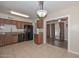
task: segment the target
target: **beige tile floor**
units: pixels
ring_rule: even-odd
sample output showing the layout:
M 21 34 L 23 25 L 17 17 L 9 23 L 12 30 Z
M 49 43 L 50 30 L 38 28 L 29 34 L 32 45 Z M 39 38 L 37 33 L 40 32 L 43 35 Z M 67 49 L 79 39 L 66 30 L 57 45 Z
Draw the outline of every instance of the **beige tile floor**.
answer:
M 4 47 L 0 47 L 0 57 L 5 57 L 3 58 L 7 57 L 6 58 L 12 57 L 10 58 L 28 58 L 26 57 L 31 58 L 38 58 L 36 57 L 41 58 L 48 58 L 46 57 L 51 58 L 78 58 L 79 56 L 79 55 L 77 55 L 67 52 L 67 50 L 65 50 L 65 49 L 54 46 L 47 44 L 37 45 L 32 42 L 34 41 L 28 41 L 26 42 L 27 41 L 24 42 L 15 44 L 6 46 Z

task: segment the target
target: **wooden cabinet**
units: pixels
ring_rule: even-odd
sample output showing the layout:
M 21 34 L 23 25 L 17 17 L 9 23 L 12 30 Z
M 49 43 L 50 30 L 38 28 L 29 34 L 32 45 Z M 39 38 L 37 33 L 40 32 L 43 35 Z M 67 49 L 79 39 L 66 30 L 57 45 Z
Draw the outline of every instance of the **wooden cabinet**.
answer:
M 0 25 L 4 25 L 4 20 L 0 18 Z
M 4 35 L 0 35 L 0 46 L 4 46 L 5 42 L 4 44 Z
M 43 28 L 43 20 L 37 20 L 37 28 Z
M 17 21 L 16 25 L 18 29 L 21 29 L 22 27 L 22 22 Z
M 34 39 L 35 37 L 34 42 L 37 44 L 42 44 L 43 42 L 43 32 L 39 32 L 39 34 L 35 34 L 35 36 Z M 43 20 L 37 20 L 37 27 L 38 29 L 42 29 L 43 27 Z
M 0 25 L 8 24 L 17 25 L 15 26 L 19 29 L 23 29 L 25 24 L 28 25 L 33 24 L 29 22 L 27 22 L 19 21 L 6 19 L 0 18 Z
M 0 24 L 2 25 L 7 24 L 11 24 L 10 20 L 6 19 L 4 19 L 0 18 Z
M 35 34 L 35 37 L 34 42 L 37 44 L 42 44 L 43 42 L 43 33 L 40 32 L 39 34 Z
M 32 25 L 32 23 L 28 22 L 24 22 L 25 25 Z
M 24 27 L 24 22 L 20 22 L 20 26 L 22 27 L 19 27 L 23 29 Z
M 13 40 L 8 38 L 11 38 L 6 35 L 4 41 L 4 45 L 10 44 L 12 42 L 9 40 Z
M 16 25 L 18 29 L 23 29 L 24 27 L 24 25 L 31 25 L 33 23 L 25 22 L 18 21 L 17 20 Z
M 3 44 L 3 37 L 4 36 L 0 35 L 0 46 L 4 45 Z
M 14 43 L 18 42 L 18 34 L 16 33 L 17 34 L 12 34 L 11 37 L 11 42 Z
M 16 21 L 12 20 L 9 22 L 13 25 L 16 25 Z
M 11 20 L 6 19 L 5 18 L 3 23 L 6 24 L 11 24 Z
M 9 34 L 1 35 L 0 36 L 0 46 L 2 46 L 15 43 L 18 42 L 18 33 L 7 33 Z

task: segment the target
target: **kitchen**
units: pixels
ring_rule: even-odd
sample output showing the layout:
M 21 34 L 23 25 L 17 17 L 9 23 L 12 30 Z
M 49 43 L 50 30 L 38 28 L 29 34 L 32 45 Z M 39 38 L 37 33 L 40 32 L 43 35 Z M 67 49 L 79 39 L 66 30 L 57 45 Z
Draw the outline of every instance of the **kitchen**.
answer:
M 5 45 L 13 44 L 13 43 L 22 42 L 22 41 L 32 40 L 33 37 L 33 33 L 32 33 L 33 31 L 32 23 L 31 22 L 16 21 L 16 20 L 4 19 L 4 18 L 0 18 L 0 46 L 5 46 Z M 31 29 L 31 33 L 29 34 L 29 32 L 27 32 L 28 31 L 28 29 Z M 31 38 L 29 39 L 29 37 L 28 36 L 30 36 L 30 34 L 31 34 Z M 31 26 L 31 27 L 28 27 L 28 26 Z M 25 26 L 27 26 L 25 27 Z M 27 31 L 26 30 L 27 30 Z M 31 33 L 32 33 L 32 34 Z

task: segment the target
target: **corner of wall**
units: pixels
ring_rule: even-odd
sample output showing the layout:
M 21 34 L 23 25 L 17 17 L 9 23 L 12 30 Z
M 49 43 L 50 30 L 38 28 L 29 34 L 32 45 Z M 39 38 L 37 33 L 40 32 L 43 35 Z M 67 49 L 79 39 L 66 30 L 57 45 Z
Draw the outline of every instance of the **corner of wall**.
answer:
M 79 53 L 75 51 L 69 49 L 68 52 L 78 55 L 79 55 Z

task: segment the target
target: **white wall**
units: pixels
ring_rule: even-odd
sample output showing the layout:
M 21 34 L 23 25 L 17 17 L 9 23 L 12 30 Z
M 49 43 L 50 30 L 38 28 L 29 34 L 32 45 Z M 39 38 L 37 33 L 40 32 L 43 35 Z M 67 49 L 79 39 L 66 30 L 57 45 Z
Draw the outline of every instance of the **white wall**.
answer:
M 59 11 L 53 12 L 45 19 L 44 23 L 44 41 L 46 44 L 46 34 L 45 36 L 46 32 L 45 34 L 46 28 L 46 24 L 45 26 L 46 23 L 45 22 L 48 20 L 52 20 L 53 18 L 57 18 L 63 16 L 69 15 L 68 22 L 68 51 L 72 51 L 77 54 L 79 54 L 79 6 L 72 6 L 72 7 L 65 9 Z
M 68 24 L 68 22 L 66 21 L 64 21 L 64 36 L 65 40 L 68 40 L 68 28 L 66 24 Z
M 60 29 L 58 21 L 56 24 L 55 22 L 55 37 L 56 39 L 60 39 Z
M 27 22 L 32 22 L 34 20 L 29 19 L 25 18 L 27 19 L 20 17 L 9 14 L 4 13 L 0 13 L 0 18 L 2 18 L 14 20 Z

